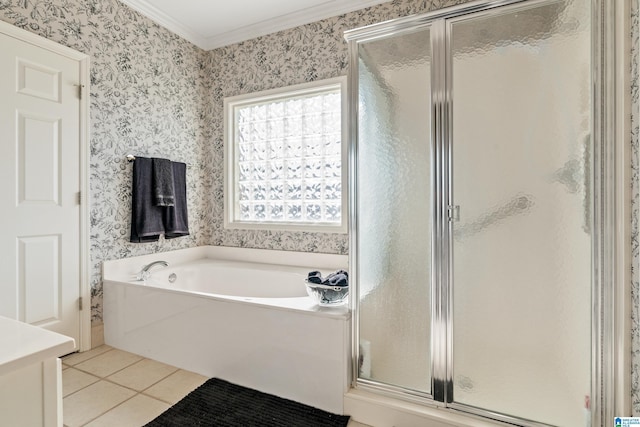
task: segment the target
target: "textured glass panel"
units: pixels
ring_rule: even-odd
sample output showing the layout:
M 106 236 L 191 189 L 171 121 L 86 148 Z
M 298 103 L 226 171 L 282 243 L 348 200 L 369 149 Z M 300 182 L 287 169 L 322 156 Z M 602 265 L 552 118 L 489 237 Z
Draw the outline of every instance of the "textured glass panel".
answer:
M 269 159 L 276 160 L 281 160 L 284 156 L 284 139 L 275 139 L 277 140 L 270 141 L 268 149 L 269 149 Z
M 300 160 L 288 160 L 286 163 L 286 173 L 285 177 L 293 182 L 298 183 L 297 179 L 302 177 L 302 168 L 303 162 Z
M 340 204 L 333 203 L 327 202 L 325 206 L 326 212 L 326 216 L 328 220 L 333 220 L 339 222 L 341 219 L 341 215 Z
M 323 174 L 324 159 L 307 159 L 305 163 L 304 176 L 306 178 L 322 178 Z
M 251 130 L 251 124 L 246 122 L 239 124 L 237 131 L 237 139 L 239 144 L 240 150 L 240 154 L 249 155 L 251 150 L 251 145 L 246 144 L 250 142 Z M 239 160 L 247 160 L 242 158 Z
M 283 118 L 274 118 L 268 122 L 267 127 L 268 137 L 270 140 L 279 139 L 283 138 L 284 134 L 284 127 L 285 123 Z
M 302 134 L 302 116 L 297 115 L 295 116 L 290 116 L 286 119 L 285 124 L 285 136 L 291 138 L 299 138 Z
M 323 149 L 322 138 L 317 136 L 307 137 L 304 141 L 304 145 L 306 152 L 307 157 L 321 157 L 323 154 Z
M 237 116 L 237 121 L 240 128 L 244 126 L 246 127 L 246 123 L 250 122 L 251 120 L 251 113 L 250 109 L 246 108 L 238 111 Z
M 303 154 L 302 138 L 298 137 L 290 137 L 285 140 L 285 149 L 287 157 L 301 157 Z
M 340 111 L 336 112 L 323 113 L 323 133 L 328 134 L 334 133 L 339 135 L 340 129 Z
M 320 200 L 322 197 L 322 182 L 306 181 L 305 183 L 304 198 L 308 200 Z
M 287 202 L 289 203 L 285 203 L 285 211 L 286 219 L 293 221 L 301 220 L 302 216 L 302 205 L 299 203 L 291 202 Z
M 272 200 L 284 200 L 284 183 L 272 182 L 270 184 L 269 195 L 269 199 Z
M 306 203 L 304 204 L 305 208 L 305 211 L 306 219 L 310 221 L 319 221 L 322 217 L 322 206 L 316 203 Z
M 460 220 L 454 223 L 453 247 L 454 339 L 454 402 L 559 426 L 584 426 L 585 396 L 590 395 L 591 349 L 591 239 L 590 216 L 591 107 L 590 2 L 579 0 L 549 2 L 533 7 L 503 10 L 452 24 L 453 154 L 453 191 L 455 203 L 460 206 Z
M 262 220 L 266 219 L 266 204 L 262 203 L 258 203 L 254 204 L 254 217 L 258 220 Z
M 431 238 L 430 141 L 430 33 L 429 29 L 361 44 L 359 48 L 359 101 L 360 105 L 358 151 L 358 243 L 359 312 L 361 363 L 358 377 L 429 393 L 431 384 L 430 361 L 430 242 Z M 328 162 L 325 177 L 339 177 L 338 163 Z
M 264 105 L 257 105 L 252 108 L 252 120 L 257 121 L 263 121 L 267 118 L 266 117 L 267 106 L 263 104 Z
M 267 144 L 262 142 L 260 143 L 253 144 L 254 151 L 253 152 L 253 160 L 258 161 L 263 161 L 267 159 Z
M 261 142 L 265 140 L 267 135 L 267 129 L 266 122 L 262 121 L 263 122 L 253 122 L 251 131 L 252 133 L 251 138 L 252 142 Z
M 302 113 L 302 102 L 299 98 L 297 99 L 292 99 L 285 102 L 285 114 L 289 116 L 300 116 Z
M 238 161 L 241 162 L 247 161 L 251 159 L 251 154 L 253 150 L 253 148 L 251 144 L 244 144 L 242 143 L 238 145 L 238 152 L 239 156 Z
M 339 158 L 327 158 L 327 160 L 324 169 L 324 176 L 327 178 L 339 178 L 341 175 L 341 162 Z
M 328 200 L 336 200 L 340 198 L 341 192 L 341 181 L 337 180 L 326 180 L 325 183 L 325 191 L 324 198 Z
M 265 200 L 266 198 L 267 192 L 267 188 L 265 184 L 261 183 L 257 183 L 253 185 L 253 200 Z
M 244 220 L 249 220 L 252 218 L 251 207 L 248 203 L 240 203 L 240 218 Z
M 262 181 L 267 179 L 268 175 L 267 168 L 267 164 L 264 162 L 256 162 L 252 164 L 254 169 L 253 171 L 253 175 L 252 176 L 254 180 L 258 180 Z
M 283 221 L 340 223 L 341 195 L 340 180 L 342 175 L 341 164 L 341 93 L 336 89 L 327 92 L 296 96 L 288 99 L 235 108 L 237 124 L 236 140 L 237 146 L 237 164 L 236 200 L 241 201 L 239 215 L 241 220 L 254 221 Z M 314 200 L 313 204 L 301 205 L 300 200 Z M 328 187 L 324 184 L 323 178 L 330 178 Z M 330 207 L 325 206 L 330 199 Z M 261 202 L 268 200 L 268 204 Z
M 298 200 L 302 198 L 302 189 L 301 184 L 295 183 L 288 183 L 286 184 L 287 192 L 286 196 L 288 200 Z
M 253 167 L 253 165 L 249 162 L 242 162 L 239 166 L 239 180 L 240 182 L 247 181 L 252 179 Z
M 267 205 L 267 206 L 269 217 L 269 219 L 274 220 L 280 220 L 284 219 L 284 207 L 283 205 L 278 203 L 278 204 L 271 203 Z
M 269 163 L 270 173 L 270 179 L 273 180 L 278 180 L 282 178 L 284 173 L 284 162 L 280 161 L 273 161 Z
M 323 114 L 319 113 L 306 113 L 303 117 L 303 125 L 304 131 L 303 136 L 312 136 L 321 134 L 323 127 Z
M 281 119 L 284 115 L 285 113 L 284 106 L 284 102 L 275 102 L 268 105 L 268 117 L 267 115 L 268 120 L 273 121 L 276 123 L 281 123 L 281 121 L 274 121 L 277 119 Z
M 239 200 L 244 201 L 242 200 L 247 200 L 247 201 L 251 199 L 251 186 L 247 184 L 240 184 L 239 189 Z

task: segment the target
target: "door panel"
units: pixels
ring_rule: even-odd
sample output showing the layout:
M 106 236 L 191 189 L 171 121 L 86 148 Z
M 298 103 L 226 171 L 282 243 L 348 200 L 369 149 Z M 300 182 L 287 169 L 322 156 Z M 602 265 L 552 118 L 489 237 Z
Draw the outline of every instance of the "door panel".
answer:
M 358 264 L 361 378 L 426 393 L 431 391 L 430 331 L 431 237 L 431 154 L 430 79 L 431 73 L 430 28 L 396 37 L 378 40 L 362 44 L 359 49 L 359 78 L 361 82 L 358 147 L 359 165 L 357 190 L 359 219 Z
M 18 287 L 23 295 L 18 296 L 21 301 L 20 312 L 24 313 L 22 320 L 32 325 L 49 324 L 60 319 L 61 315 L 60 304 L 60 297 L 62 293 L 59 271 L 60 259 L 60 235 L 44 236 L 18 237 Z M 32 268 L 37 265 L 38 269 Z
M 453 21 L 449 25 L 451 56 L 453 198 L 460 207 L 460 220 L 453 223 L 453 372 L 454 402 L 503 414 L 560 426 L 584 425 L 585 398 L 591 394 L 591 307 L 592 268 L 591 101 L 591 46 L 590 1 L 553 1 L 526 7 L 508 8 Z
M 35 116 L 18 111 L 18 126 L 17 133 L 18 155 L 17 171 L 18 189 L 18 207 L 24 203 L 54 204 L 59 206 L 60 168 L 60 117 Z
M 9 76 L 0 80 L 0 142 L 3 152 L 0 161 L 3 179 L 0 183 L 0 197 L 3 201 L 0 213 L 4 229 L 0 242 L 0 266 L 3 272 L 3 281 L 0 285 L 0 315 L 16 319 L 73 337 L 79 344 L 80 318 L 78 304 L 80 293 L 80 209 L 78 198 L 80 187 L 80 101 L 79 96 L 80 62 L 0 33 L 0 75 Z

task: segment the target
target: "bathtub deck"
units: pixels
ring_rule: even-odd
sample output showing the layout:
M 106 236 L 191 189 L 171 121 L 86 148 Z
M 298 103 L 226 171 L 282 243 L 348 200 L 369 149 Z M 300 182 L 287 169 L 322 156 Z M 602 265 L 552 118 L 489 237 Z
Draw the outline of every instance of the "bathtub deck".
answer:
M 84 353 L 71 354 L 63 359 L 64 426 L 69 427 L 98 427 L 102 426 L 139 427 L 150 421 L 205 381 L 206 377 L 127 352 L 104 345 Z M 352 420 L 348 427 L 362 427 L 365 426 Z

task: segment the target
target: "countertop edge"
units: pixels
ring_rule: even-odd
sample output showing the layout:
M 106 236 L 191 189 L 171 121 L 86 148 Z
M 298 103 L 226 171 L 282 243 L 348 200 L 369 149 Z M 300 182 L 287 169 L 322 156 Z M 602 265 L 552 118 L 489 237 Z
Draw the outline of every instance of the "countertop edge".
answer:
M 4 375 L 24 367 L 41 362 L 48 359 L 59 357 L 72 352 L 75 350 L 75 342 L 73 338 L 0 316 L 0 330 L 4 332 L 0 336 L 0 375 Z M 14 348 L 7 348 L 4 342 L 11 343 L 11 336 L 3 336 L 5 333 L 12 334 L 19 334 L 21 339 L 16 341 L 29 341 L 23 350 Z

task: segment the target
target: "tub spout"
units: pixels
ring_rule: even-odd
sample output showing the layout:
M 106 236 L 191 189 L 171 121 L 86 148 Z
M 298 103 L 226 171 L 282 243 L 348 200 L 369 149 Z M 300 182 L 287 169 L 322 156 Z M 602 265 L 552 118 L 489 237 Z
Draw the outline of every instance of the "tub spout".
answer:
M 169 264 L 165 261 L 155 261 L 149 264 L 145 265 L 139 273 L 137 278 L 140 280 L 144 281 L 148 279 L 150 277 L 151 273 L 151 269 L 156 266 L 168 267 Z

